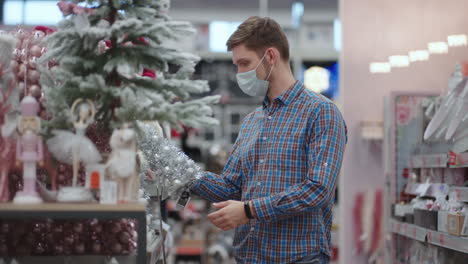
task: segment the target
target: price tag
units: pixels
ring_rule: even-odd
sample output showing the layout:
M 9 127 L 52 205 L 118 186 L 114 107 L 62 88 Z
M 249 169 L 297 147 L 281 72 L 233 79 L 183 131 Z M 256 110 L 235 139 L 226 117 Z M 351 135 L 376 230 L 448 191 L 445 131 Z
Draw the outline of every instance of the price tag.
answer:
M 453 165 L 452 166 L 456 165 L 457 157 L 456 153 L 455 153 L 452 151 L 450 151 L 449 156 L 449 165 Z
M 443 245 L 444 245 L 444 235 L 442 234 L 439 235 L 440 244 Z
M 176 203 L 176 208 L 179 210 L 183 210 L 189 202 L 191 198 L 191 196 L 189 190 L 184 190 L 181 194 L 179 198 Z
M 100 203 L 103 204 L 117 204 L 117 183 L 114 181 L 103 181 L 101 190 L 100 195 Z

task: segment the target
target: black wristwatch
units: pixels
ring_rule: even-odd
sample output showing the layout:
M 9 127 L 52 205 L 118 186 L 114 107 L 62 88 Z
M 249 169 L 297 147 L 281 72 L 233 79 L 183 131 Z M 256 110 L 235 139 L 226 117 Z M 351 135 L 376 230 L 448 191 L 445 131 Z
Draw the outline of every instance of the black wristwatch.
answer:
M 249 202 L 250 201 L 245 201 L 244 203 L 244 207 L 245 213 L 248 219 L 253 219 L 253 218 L 250 207 Z

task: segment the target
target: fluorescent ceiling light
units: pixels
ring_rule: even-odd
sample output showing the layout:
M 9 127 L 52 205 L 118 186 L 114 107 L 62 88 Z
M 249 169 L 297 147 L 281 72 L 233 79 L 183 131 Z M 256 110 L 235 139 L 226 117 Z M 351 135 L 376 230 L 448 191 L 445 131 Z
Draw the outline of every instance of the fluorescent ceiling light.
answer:
M 409 61 L 412 62 L 421 61 L 425 61 L 429 60 L 429 55 L 430 55 L 428 50 L 415 50 L 409 52 Z
M 459 34 L 457 35 L 451 35 L 447 37 L 448 42 L 448 46 L 453 47 L 466 46 L 468 41 L 467 36 L 468 35 L 463 34 Z
M 387 73 L 391 72 L 391 65 L 387 62 L 372 62 L 374 63 L 370 63 L 370 67 L 369 69 L 371 73 Z
M 408 67 L 410 63 L 409 58 L 408 56 L 404 55 L 394 55 L 389 57 L 389 62 L 391 67 Z
M 448 53 L 448 44 L 445 42 L 430 42 L 432 43 L 428 43 L 428 47 L 429 53 L 434 54 L 444 54 Z

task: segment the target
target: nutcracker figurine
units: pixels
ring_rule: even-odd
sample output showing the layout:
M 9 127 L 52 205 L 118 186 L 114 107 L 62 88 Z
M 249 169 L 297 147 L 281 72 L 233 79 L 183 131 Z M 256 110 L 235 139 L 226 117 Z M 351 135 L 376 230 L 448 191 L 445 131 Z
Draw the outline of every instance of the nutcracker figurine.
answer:
M 20 134 L 20 138 L 17 141 L 16 157 L 18 166 L 22 163 L 23 167 L 23 190 L 16 193 L 14 200 L 15 203 L 41 203 L 42 201 L 36 190 L 36 163 L 42 164 L 43 160 L 43 146 L 41 137 L 38 135 L 40 130 L 40 120 L 37 114 L 39 109 L 39 105 L 35 98 L 31 96 L 25 96 L 21 102 L 21 115 L 19 119 L 18 128 Z

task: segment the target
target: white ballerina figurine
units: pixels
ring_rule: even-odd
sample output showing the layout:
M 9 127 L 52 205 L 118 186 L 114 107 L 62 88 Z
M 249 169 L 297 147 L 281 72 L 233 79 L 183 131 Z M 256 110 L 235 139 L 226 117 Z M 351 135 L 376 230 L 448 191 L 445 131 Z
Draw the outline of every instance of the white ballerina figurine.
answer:
M 96 111 L 93 102 L 88 99 L 85 100 L 80 98 L 73 103 L 70 113 L 74 128 L 75 128 L 75 133 L 64 130 L 53 130 L 54 137 L 48 140 L 47 144 L 50 151 L 58 161 L 68 164 L 73 166 L 73 176 L 72 187 L 77 188 L 77 181 L 80 162 L 86 165 L 91 164 L 95 164 L 101 161 L 101 156 L 96 147 L 90 139 L 86 137 L 85 133 L 88 126 L 93 122 Z M 66 191 L 70 193 L 64 197 L 60 198 L 60 192 L 59 195 L 58 200 L 67 201 L 78 201 L 88 199 L 89 197 L 79 197 L 82 195 L 87 196 L 90 194 L 82 190 L 73 192 L 69 187 Z M 66 195 L 63 191 L 62 195 Z

